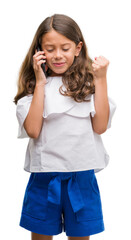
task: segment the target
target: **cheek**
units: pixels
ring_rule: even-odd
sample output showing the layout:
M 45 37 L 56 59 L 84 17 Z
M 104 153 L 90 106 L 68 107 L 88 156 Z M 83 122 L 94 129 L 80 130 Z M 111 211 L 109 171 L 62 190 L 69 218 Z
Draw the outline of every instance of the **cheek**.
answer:
M 45 52 L 46 58 L 46 62 L 49 63 L 50 63 L 51 59 L 52 59 L 52 56 L 51 55 L 47 53 L 47 55 Z
M 45 52 L 46 59 L 48 60 L 50 58 L 49 54 Z
M 67 57 L 67 58 L 71 65 L 73 63 L 75 55 L 74 57 L 74 54 L 69 54 Z

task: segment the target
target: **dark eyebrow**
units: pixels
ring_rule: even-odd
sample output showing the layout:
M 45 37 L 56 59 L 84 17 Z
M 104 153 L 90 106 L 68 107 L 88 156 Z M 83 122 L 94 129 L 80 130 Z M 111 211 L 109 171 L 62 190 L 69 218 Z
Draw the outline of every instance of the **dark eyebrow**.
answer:
M 55 45 L 49 44 L 45 44 L 46 47 L 53 47 Z M 62 44 L 62 46 L 66 45 L 70 45 L 70 43 L 66 43 Z

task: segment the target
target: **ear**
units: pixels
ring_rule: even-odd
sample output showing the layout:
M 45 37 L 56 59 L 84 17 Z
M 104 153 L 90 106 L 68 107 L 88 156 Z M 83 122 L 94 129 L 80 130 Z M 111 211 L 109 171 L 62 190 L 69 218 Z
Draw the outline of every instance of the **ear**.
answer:
M 76 47 L 75 54 L 75 56 L 79 56 L 79 54 L 82 48 L 83 44 L 83 42 L 81 40 Z

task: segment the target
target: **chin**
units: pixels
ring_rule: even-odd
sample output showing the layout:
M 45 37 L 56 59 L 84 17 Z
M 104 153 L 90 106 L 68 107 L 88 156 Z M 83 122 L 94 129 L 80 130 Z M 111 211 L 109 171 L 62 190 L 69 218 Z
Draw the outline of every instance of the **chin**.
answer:
M 61 75 L 65 73 L 65 71 L 61 71 L 57 72 L 56 71 L 52 71 L 52 75 L 51 73 L 52 77 L 53 75 L 57 76 Z

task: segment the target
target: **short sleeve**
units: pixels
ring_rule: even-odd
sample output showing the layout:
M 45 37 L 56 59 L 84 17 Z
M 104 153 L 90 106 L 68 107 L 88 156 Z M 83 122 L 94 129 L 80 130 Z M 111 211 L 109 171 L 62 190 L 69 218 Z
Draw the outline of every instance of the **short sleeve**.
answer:
M 112 118 L 115 112 L 117 106 L 115 102 L 109 97 L 108 96 L 109 106 L 110 110 L 108 123 L 107 128 L 107 129 L 111 127 Z
M 91 101 L 90 103 L 91 107 L 91 108 L 90 112 L 92 117 L 94 117 L 96 113 L 95 108 L 95 103 L 94 105 L 95 101 L 95 94 L 91 94 L 90 102 Z
M 108 123 L 107 128 L 108 130 L 111 126 L 112 118 L 113 116 L 117 106 L 113 99 L 108 96 L 109 108 L 110 110 Z M 95 94 L 92 94 L 91 98 L 92 108 L 93 109 L 91 113 L 91 116 L 94 117 L 96 113 L 95 109 L 94 100 Z
M 29 138 L 29 137 L 23 125 L 24 121 L 25 120 L 27 115 L 29 111 L 30 106 L 32 101 L 33 95 L 31 94 L 32 95 L 25 96 L 18 100 L 16 108 L 16 115 L 19 125 L 18 131 L 18 135 L 17 138 Z

